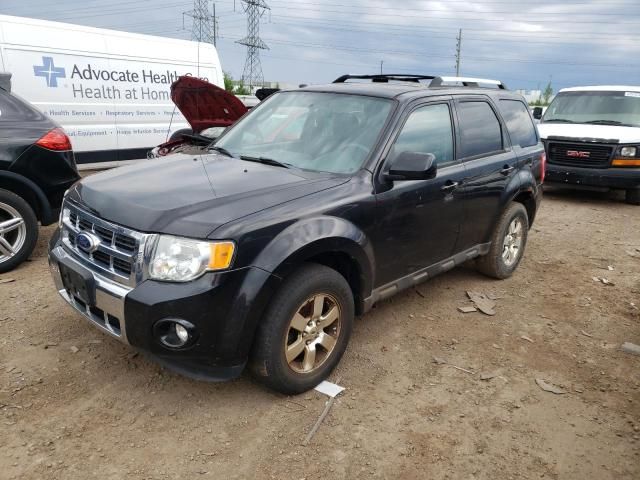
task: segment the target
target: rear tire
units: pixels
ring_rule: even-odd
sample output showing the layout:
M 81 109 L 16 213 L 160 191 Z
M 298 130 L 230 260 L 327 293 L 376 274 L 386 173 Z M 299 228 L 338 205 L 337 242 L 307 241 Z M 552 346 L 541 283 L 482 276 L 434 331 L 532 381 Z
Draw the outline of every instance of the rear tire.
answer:
M 640 188 L 636 189 L 630 189 L 626 190 L 626 203 L 634 205 L 640 205 Z
M 327 378 L 340 360 L 347 346 L 352 330 L 354 315 L 354 301 L 351 289 L 344 277 L 331 268 L 316 264 L 307 264 L 286 278 L 264 315 L 258 328 L 250 363 L 250 368 L 255 377 L 270 388 L 285 394 L 299 394 L 314 387 Z
M 478 259 L 477 264 L 478 270 L 488 276 L 498 279 L 504 279 L 510 277 L 518 266 L 524 254 L 529 228 L 528 214 L 523 204 L 512 202 L 504 211 L 494 230 L 491 241 L 491 246 L 488 254 Z
M 0 273 L 8 272 L 26 260 L 35 248 L 38 237 L 38 222 L 34 211 L 26 201 L 17 195 L 9 191 L 0 189 Z

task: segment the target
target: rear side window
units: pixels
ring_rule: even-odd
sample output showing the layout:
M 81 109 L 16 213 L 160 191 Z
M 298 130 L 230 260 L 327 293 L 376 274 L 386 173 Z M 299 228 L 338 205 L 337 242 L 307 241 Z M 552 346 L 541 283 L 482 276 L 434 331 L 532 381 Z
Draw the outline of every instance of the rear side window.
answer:
M 507 129 L 511 138 L 512 144 L 522 147 L 527 147 L 536 145 L 538 141 L 534 125 L 529 114 L 528 109 L 523 102 L 516 100 L 500 100 L 498 103 L 499 109 L 506 123 Z
M 458 112 L 461 140 L 461 154 L 462 158 L 489 154 L 503 149 L 503 143 L 501 126 L 492 108 L 487 102 L 481 101 L 465 101 L 458 104 Z
M 436 104 L 419 107 L 411 113 L 401 131 L 395 143 L 389 156 L 393 158 L 403 152 L 431 153 L 435 156 L 437 165 L 442 165 L 453 162 L 454 158 L 453 149 L 453 131 L 449 106 L 445 104 Z
M 20 100 L 5 92 L 0 89 L 0 122 L 23 120 L 31 118 L 35 119 L 39 119 L 40 116 L 34 111 L 24 105 Z

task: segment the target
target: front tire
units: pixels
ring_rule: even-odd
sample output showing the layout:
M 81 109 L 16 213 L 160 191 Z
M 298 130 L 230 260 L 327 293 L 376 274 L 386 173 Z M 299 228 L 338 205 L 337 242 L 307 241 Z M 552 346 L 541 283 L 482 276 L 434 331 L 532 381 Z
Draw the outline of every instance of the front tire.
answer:
M 261 321 L 255 341 L 250 366 L 255 377 L 267 386 L 284 394 L 297 394 L 311 389 L 327 378 L 340 360 L 347 346 L 351 334 L 354 317 L 354 298 L 350 287 L 344 277 L 334 270 L 323 265 L 307 264 L 285 279 Z
M 628 189 L 626 192 L 626 202 L 629 204 L 636 205 L 640 205 L 640 188 L 636 188 L 638 189 Z
M 528 214 L 524 206 L 514 201 L 506 208 L 496 226 L 491 241 L 491 246 L 488 254 L 478 259 L 477 264 L 478 270 L 488 276 L 498 279 L 504 279 L 510 277 L 518 266 L 524 254 L 529 228 Z
M 0 273 L 8 272 L 26 260 L 34 249 L 38 238 L 38 224 L 36 216 L 29 204 L 19 196 L 9 191 L 0 189 Z

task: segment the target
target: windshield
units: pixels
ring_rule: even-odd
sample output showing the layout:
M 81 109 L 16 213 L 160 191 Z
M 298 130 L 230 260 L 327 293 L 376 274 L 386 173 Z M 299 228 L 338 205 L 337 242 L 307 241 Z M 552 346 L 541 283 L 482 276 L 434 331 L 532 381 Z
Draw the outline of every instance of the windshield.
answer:
M 575 92 L 566 92 L 558 94 L 546 111 L 542 121 L 547 122 L 572 123 L 587 123 L 632 126 L 640 126 L 640 92 L 626 91 L 579 91 Z
M 267 158 L 296 168 L 335 173 L 353 173 L 359 169 L 372 150 L 390 112 L 393 104 L 392 100 L 356 95 L 297 91 L 277 93 L 254 110 L 237 124 L 215 144 L 237 157 Z

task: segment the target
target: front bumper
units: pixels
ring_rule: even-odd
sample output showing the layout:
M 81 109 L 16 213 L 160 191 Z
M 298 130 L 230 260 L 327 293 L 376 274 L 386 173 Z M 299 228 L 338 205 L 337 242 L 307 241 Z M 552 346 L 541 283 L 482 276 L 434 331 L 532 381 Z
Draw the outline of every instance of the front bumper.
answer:
M 546 170 L 545 184 L 602 189 L 640 189 L 640 168 L 589 168 L 566 166 L 547 163 Z
M 190 283 L 170 283 L 147 280 L 132 288 L 122 285 L 104 277 L 80 263 L 62 245 L 57 231 L 50 243 L 49 256 L 50 268 L 56 288 L 64 300 L 93 325 L 109 335 L 146 353 L 159 363 L 184 375 L 197 379 L 215 381 L 232 379 L 240 375 L 247 361 L 257 324 L 279 280 L 266 271 L 250 267 L 222 273 L 210 273 Z M 154 326 L 158 321 L 169 318 L 185 319 L 196 327 L 197 339 L 185 349 L 171 349 L 162 345 L 154 335 Z M 66 290 L 62 272 L 70 270 L 87 277 L 93 297 L 87 305 L 75 292 Z

